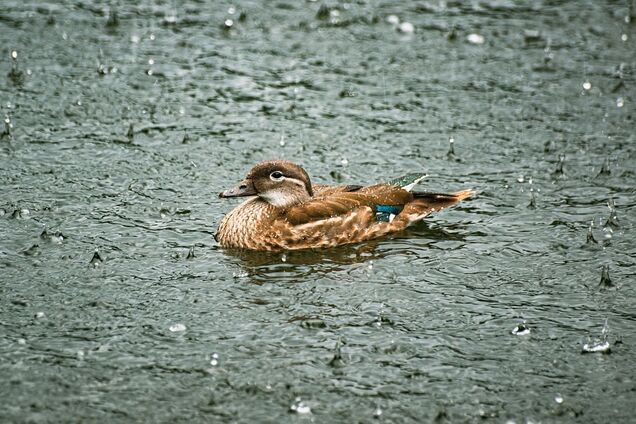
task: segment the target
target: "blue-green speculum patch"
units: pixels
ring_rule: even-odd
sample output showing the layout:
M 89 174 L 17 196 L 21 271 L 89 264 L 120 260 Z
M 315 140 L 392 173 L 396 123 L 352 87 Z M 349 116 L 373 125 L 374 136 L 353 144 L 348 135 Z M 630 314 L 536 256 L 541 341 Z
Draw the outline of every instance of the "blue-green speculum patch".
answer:
M 375 205 L 375 217 L 377 221 L 384 222 L 391 222 L 395 216 L 401 212 L 404 206 L 386 205 Z

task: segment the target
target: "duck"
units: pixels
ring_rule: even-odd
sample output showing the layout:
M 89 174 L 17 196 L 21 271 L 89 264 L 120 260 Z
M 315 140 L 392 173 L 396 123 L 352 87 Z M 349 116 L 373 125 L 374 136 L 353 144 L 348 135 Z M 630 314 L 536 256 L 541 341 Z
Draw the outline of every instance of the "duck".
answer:
M 430 214 L 453 205 L 474 195 L 475 191 L 470 189 L 447 193 L 412 191 L 425 175 L 366 186 L 358 185 L 330 185 L 312 184 L 309 175 L 301 166 L 286 160 L 267 160 L 254 165 L 244 179 L 236 186 L 220 193 L 219 198 L 245 198 L 247 199 L 224 216 L 219 225 L 215 238 L 222 248 L 264 251 L 276 251 L 331 248 L 342 245 L 359 243 L 397 233 L 422 220 Z

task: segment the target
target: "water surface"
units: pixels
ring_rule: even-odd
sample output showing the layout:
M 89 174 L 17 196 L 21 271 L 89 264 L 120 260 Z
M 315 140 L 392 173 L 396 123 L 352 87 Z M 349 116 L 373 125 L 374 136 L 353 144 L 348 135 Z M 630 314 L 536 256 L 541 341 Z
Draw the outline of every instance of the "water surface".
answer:
M 0 105 L 5 127 L 0 122 L 0 380 L 0 417 L 3 422 L 297 422 L 631 422 L 636 386 L 634 289 L 636 180 L 634 4 L 627 1 L 319 2 L 29 2 L 8 0 L 0 12 Z M 220 220 L 237 203 L 216 198 L 218 192 L 235 184 L 256 161 L 280 157 L 303 163 L 315 182 L 368 184 L 419 171 L 428 172 L 425 189 L 449 191 L 475 187 L 479 195 L 392 238 L 325 251 L 278 254 L 235 253 L 221 250 L 212 237 Z M 610 353 L 582 353 L 584 347 L 606 342 Z M 600 284 L 603 266 L 612 282 Z

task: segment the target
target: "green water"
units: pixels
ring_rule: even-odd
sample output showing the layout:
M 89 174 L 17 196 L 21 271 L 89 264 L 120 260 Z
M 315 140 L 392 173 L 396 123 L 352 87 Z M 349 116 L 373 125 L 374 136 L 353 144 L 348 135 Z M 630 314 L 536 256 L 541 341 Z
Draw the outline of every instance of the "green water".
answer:
M 636 258 L 635 4 L 628 1 L 502 1 L 214 2 L 192 1 L 38 2 L 3 0 L 0 15 L 0 176 L 0 422 L 406 422 L 580 423 L 633 422 L 636 393 L 636 292 L 634 285 Z M 220 218 L 238 203 L 217 198 L 217 193 L 237 183 L 255 162 L 280 157 L 302 163 L 316 183 L 370 184 L 413 172 L 428 172 L 425 188 L 437 191 L 477 188 L 477 197 L 434 216 L 397 237 L 325 251 L 264 254 L 226 252 L 212 239 Z M 582 353 L 585 344 L 608 342 L 609 353 Z M 607 265 L 611 284 L 600 284 L 602 267 Z M 519 324 L 531 329 L 529 334 L 511 333 Z

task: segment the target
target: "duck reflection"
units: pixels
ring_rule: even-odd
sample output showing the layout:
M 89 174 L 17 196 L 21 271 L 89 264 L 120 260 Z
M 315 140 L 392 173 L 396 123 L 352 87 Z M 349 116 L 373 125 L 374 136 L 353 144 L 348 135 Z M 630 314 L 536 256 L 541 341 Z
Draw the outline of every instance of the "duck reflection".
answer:
M 459 224 L 449 227 L 431 226 L 425 223 L 419 223 L 399 233 L 389 237 L 373 240 L 363 243 L 347 245 L 326 249 L 310 249 L 279 252 L 256 251 L 243 249 L 222 249 L 226 254 L 236 259 L 238 264 L 242 269 L 242 276 L 246 277 L 256 284 L 261 284 L 273 278 L 278 280 L 282 278 L 291 281 L 300 281 L 311 275 L 322 275 L 334 272 L 350 270 L 349 265 L 363 264 L 368 262 L 380 260 L 386 256 L 402 254 L 412 255 L 422 247 L 441 240 L 465 241 L 467 234 L 461 230 L 463 225 Z M 417 240 L 417 246 L 405 246 L 403 242 L 396 246 L 397 242 L 410 239 Z

